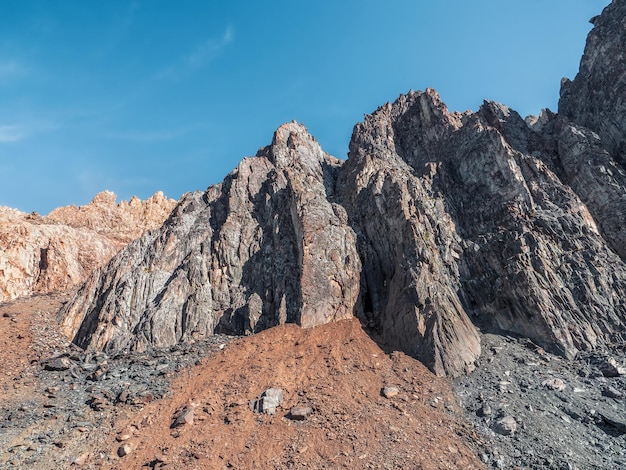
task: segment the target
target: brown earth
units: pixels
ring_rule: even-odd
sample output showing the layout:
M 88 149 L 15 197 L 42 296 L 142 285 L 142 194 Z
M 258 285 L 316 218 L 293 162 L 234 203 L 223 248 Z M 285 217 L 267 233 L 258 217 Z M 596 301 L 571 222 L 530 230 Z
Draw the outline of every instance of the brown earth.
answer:
M 309 329 L 286 325 L 233 341 L 193 366 L 171 376 L 171 394 L 140 406 L 114 405 L 99 413 L 89 410 L 79 419 L 93 422 L 94 432 L 81 431 L 88 423 L 63 432 L 53 445 L 39 447 L 26 441 L 26 437 L 45 434 L 46 429 L 60 428 L 73 419 L 70 408 L 59 402 L 63 392 L 56 392 L 55 411 L 30 424 L 15 438 L 0 438 L 0 464 L 20 466 L 25 462 L 16 457 L 21 446 L 39 452 L 39 460 L 28 468 L 121 468 L 426 468 L 483 468 L 468 446 L 476 436 L 462 419 L 448 380 L 436 377 L 417 361 L 401 353 L 387 354 L 365 334 L 357 320 L 346 320 Z M 67 297 L 54 294 L 0 304 L 0 406 L 4 409 L 30 400 L 35 408 L 47 400 L 42 395 L 47 379 L 38 361 L 53 354 L 72 349 L 60 335 L 53 314 Z M 275 415 L 253 414 L 248 403 L 269 387 L 282 388 L 285 400 Z M 194 422 L 175 429 L 170 428 L 175 412 L 186 404 L 194 407 Z M 297 405 L 310 406 L 314 411 L 306 421 L 296 422 L 286 418 L 290 408 Z M 87 388 L 91 382 L 79 383 L 61 375 L 61 388 Z M 381 389 L 386 385 L 398 387 L 399 394 L 389 399 L 382 396 Z M 117 457 L 118 447 L 128 443 L 133 450 L 126 457 Z M 125 432 L 131 437 L 122 443 L 117 441 Z
M 43 358 L 51 356 L 57 351 L 68 347 L 68 341 L 60 334 L 51 314 L 57 310 L 70 296 L 65 293 L 53 293 L 46 295 L 38 295 L 28 298 L 23 298 L 10 302 L 0 302 L 0 403 L 16 397 L 23 398 L 25 394 L 29 394 L 34 391 L 33 387 L 38 380 L 37 375 L 37 370 L 30 365 Z

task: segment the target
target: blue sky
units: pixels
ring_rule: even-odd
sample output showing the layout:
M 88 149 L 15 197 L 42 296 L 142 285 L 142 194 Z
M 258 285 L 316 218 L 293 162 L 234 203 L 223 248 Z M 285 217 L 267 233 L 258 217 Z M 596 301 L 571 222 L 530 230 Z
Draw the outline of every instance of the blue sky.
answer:
M 136 195 L 144 199 L 160 189 L 177 200 L 186 191 L 203 189 L 222 180 L 240 161 L 271 141 L 272 133 L 282 123 L 294 119 L 305 124 L 327 152 L 344 159 L 353 125 L 377 107 L 412 89 L 436 88 L 451 110 L 477 109 L 484 99 L 497 100 L 517 110 L 522 116 L 538 113 L 543 106 L 556 110 L 561 77 L 575 77 L 592 16 L 601 13 L 608 0 L 538 0 L 516 1 L 478 0 L 416 0 L 253 1 L 142 0 L 132 1 L 4 0 L 0 6 L 0 204 L 43 214 L 60 205 L 87 203 L 99 190 L 113 190 L 120 200 Z

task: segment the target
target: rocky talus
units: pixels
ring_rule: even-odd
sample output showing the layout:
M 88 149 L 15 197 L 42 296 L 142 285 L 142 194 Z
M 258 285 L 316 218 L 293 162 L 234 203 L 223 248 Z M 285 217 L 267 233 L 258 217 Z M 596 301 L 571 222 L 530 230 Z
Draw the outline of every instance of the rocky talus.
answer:
M 35 213 L 28 214 L 4 207 L 0 208 L 0 302 L 34 294 L 66 289 L 82 283 L 95 268 L 104 264 L 130 241 L 141 236 L 146 230 L 159 228 L 176 203 L 159 192 L 144 201 L 135 198 L 116 204 L 116 194 L 106 191 L 95 196 L 91 203 L 81 207 L 71 206 L 55 209 L 47 216 L 41 216 Z
M 61 314 L 64 332 L 80 347 L 112 351 L 168 346 L 218 333 L 246 334 L 287 322 L 309 327 L 356 315 L 380 343 L 418 357 L 437 375 L 458 375 L 473 370 L 481 353 L 478 328 L 508 331 L 527 338 L 549 351 L 568 358 L 626 340 L 626 209 L 625 42 L 626 0 L 616 0 L 596 19 L 576 79 L 563 82 L 558 114 L 545 109 L 539 117 L 524 118 L 504 105 L 487 100 L 476 112 L 450 112 L 435 91 L 411 92 L 383 106 L 355 126 L 345 163 L 326 154 L 304 127 L 294 122 L 278 128 L 270 145 L 244 161 L 219 185 L 184 196 L 160 230 L 144 234 L 91 276 Z

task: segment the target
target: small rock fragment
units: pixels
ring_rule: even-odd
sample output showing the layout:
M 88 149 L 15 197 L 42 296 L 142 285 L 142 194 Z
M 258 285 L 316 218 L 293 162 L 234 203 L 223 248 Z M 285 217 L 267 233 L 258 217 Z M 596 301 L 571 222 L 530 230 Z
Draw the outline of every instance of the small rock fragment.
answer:
M 291 408 L 291 409 L 288 417 L 293 420 L 300 421 L 306 420 L 312 412 L 312 408 L 307 406 L 295 406 Z
M 97 395 L 93 395 L 90 400 L 89 403 L 90 407 L 95 411 L 101 411 L 105 408 L 106 404 L 106 400 L 102 397 Z
M 382 394 L 384 397 L 389 399 L 399 394 L 399 389 L 396 387 L 390 386 L 385 386 L 382 390 Z
M 89 453 L 86 452 L 77 457 L 73 460 L 73 464 L 77 466 L 81 466 L 85 465 L 89 457 Z
M 543 386 L 549 389 L 557 391 L 563 391 L 566 389 L 566 385 L 564 381 L 560 379 L 556 378 L 552 378 L 554 379 L 548 379 L 543 382 L 542 383 Z
M 277 407 L 281 405 L 283 398 L 283 393 L 281 389 L 270 388 L 263 392 L 260 397 L 255 400 L 251 403 L 253 411 L 258 413 L 273 414 L 275 413 Z
M 194 421 L 194 414 L 195 406 L 190 404 L 185 406 L 174 415 L 173 421 L 170 428 L 175 429 L 173 428 L 181 427 L 187 425 L 192 425 Z
M 129 391 L 127 390 L 123 390 L 119 395 L 117 399 L 118 402 L 121 403 L 126 403 L 129 397 Z
M 484 417 L 490 416 L 492 413 L 492 409 L 490 406 L 490 405 L 485 403 L 478 411 L 478 415 Z
M 516 431 L 517 427 L 517 422 L 513 417 L 509 416 L 505 416 L 495 422 L 494 427 L 494 431 L 502 435 L 507 436 L 513 435 Z
M 48 371 L 63 371 L 68 370 L 72 366 L 72 362 L 69 358 L 65 357 L 58 357 L 49 359 L 44 362 L 44 369 Z
M 602 358 L 602 360 L 598 361 L 597 365 L 601 372 L 605 377 L 616 377 L 622 375 L 626 375 L 626 368 L 620 366 L 614 358 L 609 357 L 607 358 Z
M 603 391 L 602 394 L 607 397 L 612 398 L 619 399 L 623 397 L 624 395 L 622 392 L 611 386 L 607 386 Z
M 130 454 L 134 449 L 134 447 L 131 443 L 127 442 L 123 444 L 118 448 L 117 453 L 119 457 L 123 457 Z

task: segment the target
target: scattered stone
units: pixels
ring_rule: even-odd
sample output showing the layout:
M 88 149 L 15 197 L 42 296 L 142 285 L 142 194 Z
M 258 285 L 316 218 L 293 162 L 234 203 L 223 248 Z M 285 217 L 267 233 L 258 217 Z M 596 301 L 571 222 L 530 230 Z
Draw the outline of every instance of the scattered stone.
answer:
M 263 392 L 260 397 L 252 401 L 251 404 L 252 410 L 257 413 L 261 413 L 273 415 L 276 411 L 276 408 L 281 405 L 283 398 L 283 393 L 281 389 L 270 388 Z
M 495 432 L 502 435 L 507 436 L 513 435 L 517 429 L 517 422 L 512 416 L 506 416 L 496 421 L 493 428 Z
M 384 397 L 389 399 L 394 397 L 399 394 L 399 390 L 397 387 L 391 386 L 385 386 L 382 390 L 382 394 Z
M 595 364 L 603 375 L 603 376 L 608 377 L 617 377 L 622 375 L 626 375 L 626 368 L 622 367 L 614 358 L 610 357 L 601 357 Z
M 95 411 L 101 411 L 105 408 L 106 404 L 106 400 L 102 397 L 97 395 L 93 395 L 95 396 L 92 396 L 88 403 L 91 408 Z
M 185 406 L 174 414 L 173 421 L 170 427 L 172 429 L 180 427 L 187 425 L 193 425 L 194 421 L 194 413 L 196 406 L 190 404 Z
M 611 386 L 607 386 L 603 391 L 602 394 L 607 397 L 612 398 L 619 399 L 623 397 L 624 395 L 622 392 Z
M 99 365 L 93 373 L 88 376 L 88 380 L 94 381 L 98 381 L 102 380 L 107 371 L 107 367 L 106 363 Z
M 126 403 L 130 395 L 128 390 L 123 390 L 118 396 L 117 401 L 120 403 Z
M 70 369 L 73 365 L 71 360 L 66 357 L 59 357 L 55 358 L 47 359 L 44 363 L 44 369 L 48 371 L 64 371 Z
M 556 378 L 552 378 L 554 379 L 548 379 L 542 382 L 542 386 L 543 386 L 551 390 L 559 391 L 563 391 L 567 388 L 565 383 L 562 379 Z
M 293 420 L 298 421 L 302 421 L 307 419 L 312 412 L 312 408 L 307 406 L 293 406 L 290 410 L 288 417 Z
M 118 447 L 117 454 L 119 457 L 123 457 L 130 454 L 134 449 L 134 445 L 131 444 L 133 443 L 127 442 Z
M 492 415 L 492 409 L 489 404 L 487 404 L 485 403 L 478 411 L 478 415 L 483 417 L 487 417 Z
M 601 418 L 605 424 L 615 429 L 620 435 L 626 433 L 626 417 L 622 416 L 618 416 L 610 413 L 606 411 L 601 411 L 603 412 L 598 413 Z
M 85 465 L 89 457 L 89 453 L 86 452 L 82 454 L 74 459 L 72 463 L 77 466 L 81 466 Z

